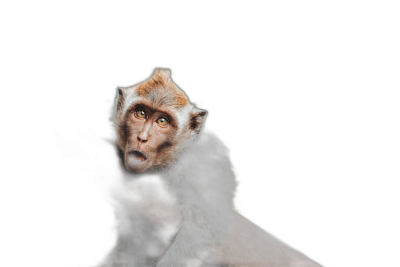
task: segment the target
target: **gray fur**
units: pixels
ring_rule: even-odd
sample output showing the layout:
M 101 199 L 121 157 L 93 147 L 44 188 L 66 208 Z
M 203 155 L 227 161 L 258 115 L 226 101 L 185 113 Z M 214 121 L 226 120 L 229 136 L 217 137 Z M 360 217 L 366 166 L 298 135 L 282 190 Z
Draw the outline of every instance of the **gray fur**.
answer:
M 232 196 L 235 186 L 234 177 L 227 158 L 225 149 L 219 140 L 212 134 L 207 132 L 203 132 L 199 141 L 191 144 L 183 153 L 176 164 L 172 166 L 169 170 L 163 172 L 163 176 L 166 181 L 167 186 L 172 194 L 176 194 L 180 199 L 178 208 L 183 218 L 182 226 L 179 232 L 171 246 L 159 262 L 157 266 L 163 267 L 182 266 L 189 266 L 190 261 L 194 259 L 204 260 L 217 242 L 223 241 L 225 236 L 229 233 L 231 226 L 230 210 L 232 206 Z
M 122 267 L 145 266 L 146 262 L 145 245 L 141 237 L 140 227 L 121 213 L 118 213 L 115 209 L 115 223 L 116 239 L 114 245 L 107 255 L 103 260 L 97 267 Z
M 136 267 L 153 266 L 163 254 L 168 246 L 171 246 L 157 264 L 157 267 L 177 266 L 193 266 L 204 267 L 208 266 L 203 261 L 217 242 L 221 242 L 229 231 L 232 220 L 230 210 L 233 206 L 232 198 L 235 187 L 234 175 L 231 171 L 226 149 L 214 134 L 203 130 L 198 141 L 192 143 L 184 149 L 177 162 L 166 170 L 155 171 L 167 187 L 167 191 L 162 191 L 162 186 L 154 183 L 150 186 L 144 186 L 142 190 L 154 195 L 177 195 L 180 200 L 177 207 L 182 217 L 182 224 L 179 232 L 172 243 L 164 239 L 152 230 L 131 217 L 124 215 L 121 211 L 116 209 L 116 240 L 113 247 L 98 267 Z M 126 171 L 126 178 L 140 180 L 145 174 L 134 174 Z M 146 250 L 147 246 L 156 247 L 157 252 L 150 255 Z M 155 241 L 151 243 L 145 241 L 151 239 Z
M 115 183 L 113 194 L 116 201 L 116 211 L 118 223 L 118 239 L 115 247 L 99 267 L 145 267 L 149 266 L 164 267 L 203 267 L 207 266 L 242 267 L 318 267 L 319 265 L 302 254 L 272 236 L 237 213 L 234 208 L 233 200 L 236 183 L 227 149 L 215 135 L 205 132 L 200 134 L 201 124 L 199 130 L 194 132 L 197 139 L 192 137 L 182 141 L 181 148 L 176 158 L 168 167 L 139 174 L 124 172 L 124 179 Z M 181 129 L 188 123 L 189 115 L 198 109 L 190 103 L 176 111 Z M 124 107 L 120 109 L 125 113 L 129 105 L 141 99 L 135 94 L 134 87 L 124 89 Z M 115 119 L 122 114 L 114 114 Z

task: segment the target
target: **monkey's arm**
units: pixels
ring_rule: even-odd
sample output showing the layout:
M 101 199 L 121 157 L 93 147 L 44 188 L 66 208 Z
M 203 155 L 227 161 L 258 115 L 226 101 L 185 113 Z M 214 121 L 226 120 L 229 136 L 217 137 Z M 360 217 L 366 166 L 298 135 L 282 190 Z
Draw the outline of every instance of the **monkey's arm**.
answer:
M 200 266 L 202 262 L 202 259 L 206 258 L 210 252 L 210 248 L 212 247 L 214 242 L 213 237 L 207 236 L 207 231 L 195 226 L 183 226 L 178 233 L 174 242 L 161 259 L 157 265 L 157 267 L 173 267 Z
M 219 210 L 208 203 L 203 203 L 199 202 L 191 208 L 184 211 L 181 227 L 176 236 L 173 242 L 166 252 L 161 258 L 156 267 L 168 267 L 199 266 L 202 264 L 202 260 L 208 258 L 212 253 L 216 243 L 222 239 L 229 228 L 231 220 L 231 214 L 227 212 L 227 209 Z
M 213 155 L 208 153 L 207 147 L 201 144 L 194 145 L 187 149 L 186 154 L 180 158 L 179 162 L 175 164 L 171 170 L 163 175 L 170 194 L 178 196 L 178 203 L 177 207 L 181 220 L 180 229 L 170 247 L 158 263 L 157 267 L 182 266 L 190 266 L 192 260 L 197 259 L 204 260 L 210 253 L 213 248 L 218 242 L 222 242 L 229 232 L 232 223 L 229 204 L 226 200 L 224 193 L 226 173 L 220 169 L 228 164 L 226 158 Z

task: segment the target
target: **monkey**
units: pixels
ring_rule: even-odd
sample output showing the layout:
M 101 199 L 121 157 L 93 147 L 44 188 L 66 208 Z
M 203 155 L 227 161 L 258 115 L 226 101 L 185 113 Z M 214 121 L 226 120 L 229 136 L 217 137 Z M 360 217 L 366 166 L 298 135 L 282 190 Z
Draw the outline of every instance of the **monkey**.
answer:
M 226 147 L 215 135 L 203 129 L 208 112 L 191 103 L 188 97 L 172 79 L 170 69 L 156 68 L 149 79 L 132 86 L 118 88 L 112 115 L 117 137 L 116 146 L 121 164 L 123 177 L 114 187 L 112 193 L 115 203 L 118 236 L 115 246 L 99 266 L 104 267 L 145 267 L 149 266 L 164 267 L 198 267 L 202 266 L 239 267 L 316 267 L 321 266 L 300 252 L 292 248 L 268 233 L 245 218 L 236 211 L 233 202 L 236 185 L 235 177 Z
M 226 150 L 214 135 L 207 133 L 199 140 L 208 111 L 198 109 L 190 103 L 186 95 L 171 80 L 169 70 L 157 69 L 150 80 L 135 87 L 117 89 L 119 95 L 116 105 L 116 114 L 119 155 L 123 158 L 126 169 L 132 173 L 145 175 L 151 173 L 161 176 L 165 183 L 169 193 L 180 199 L 175 203 L 183 219 L 178 233 L 170 247 L 159 261 L 156 267 L 189 266 L 193 260 L 203 260 L 216 243 L 223 240 L 230 228 L 229 210 L 233 207 L 232 199 L 235 182 L 226 154 Z

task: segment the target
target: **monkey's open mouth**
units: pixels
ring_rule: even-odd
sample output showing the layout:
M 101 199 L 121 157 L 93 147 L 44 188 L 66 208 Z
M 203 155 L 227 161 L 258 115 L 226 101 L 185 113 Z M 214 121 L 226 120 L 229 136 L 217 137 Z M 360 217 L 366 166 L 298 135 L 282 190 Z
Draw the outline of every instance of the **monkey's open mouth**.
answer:
M 147 160 L 147 158 L 142 152 L 138 151 L 133 151 L 128 153 L 129 157 L 136 159 L 136 160 L 145 161 Z

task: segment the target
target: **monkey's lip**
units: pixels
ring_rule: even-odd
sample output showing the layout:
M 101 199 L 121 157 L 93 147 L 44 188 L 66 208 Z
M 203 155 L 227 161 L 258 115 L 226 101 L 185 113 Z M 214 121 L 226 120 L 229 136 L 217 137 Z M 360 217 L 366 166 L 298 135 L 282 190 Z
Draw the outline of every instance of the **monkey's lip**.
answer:
M 141 152 L 137 150 L 136 151 L 132 151 L 128 153 L 129 158 L 132 158 L 139 161 L 146 161 L 147 159 L 147 157 Z

